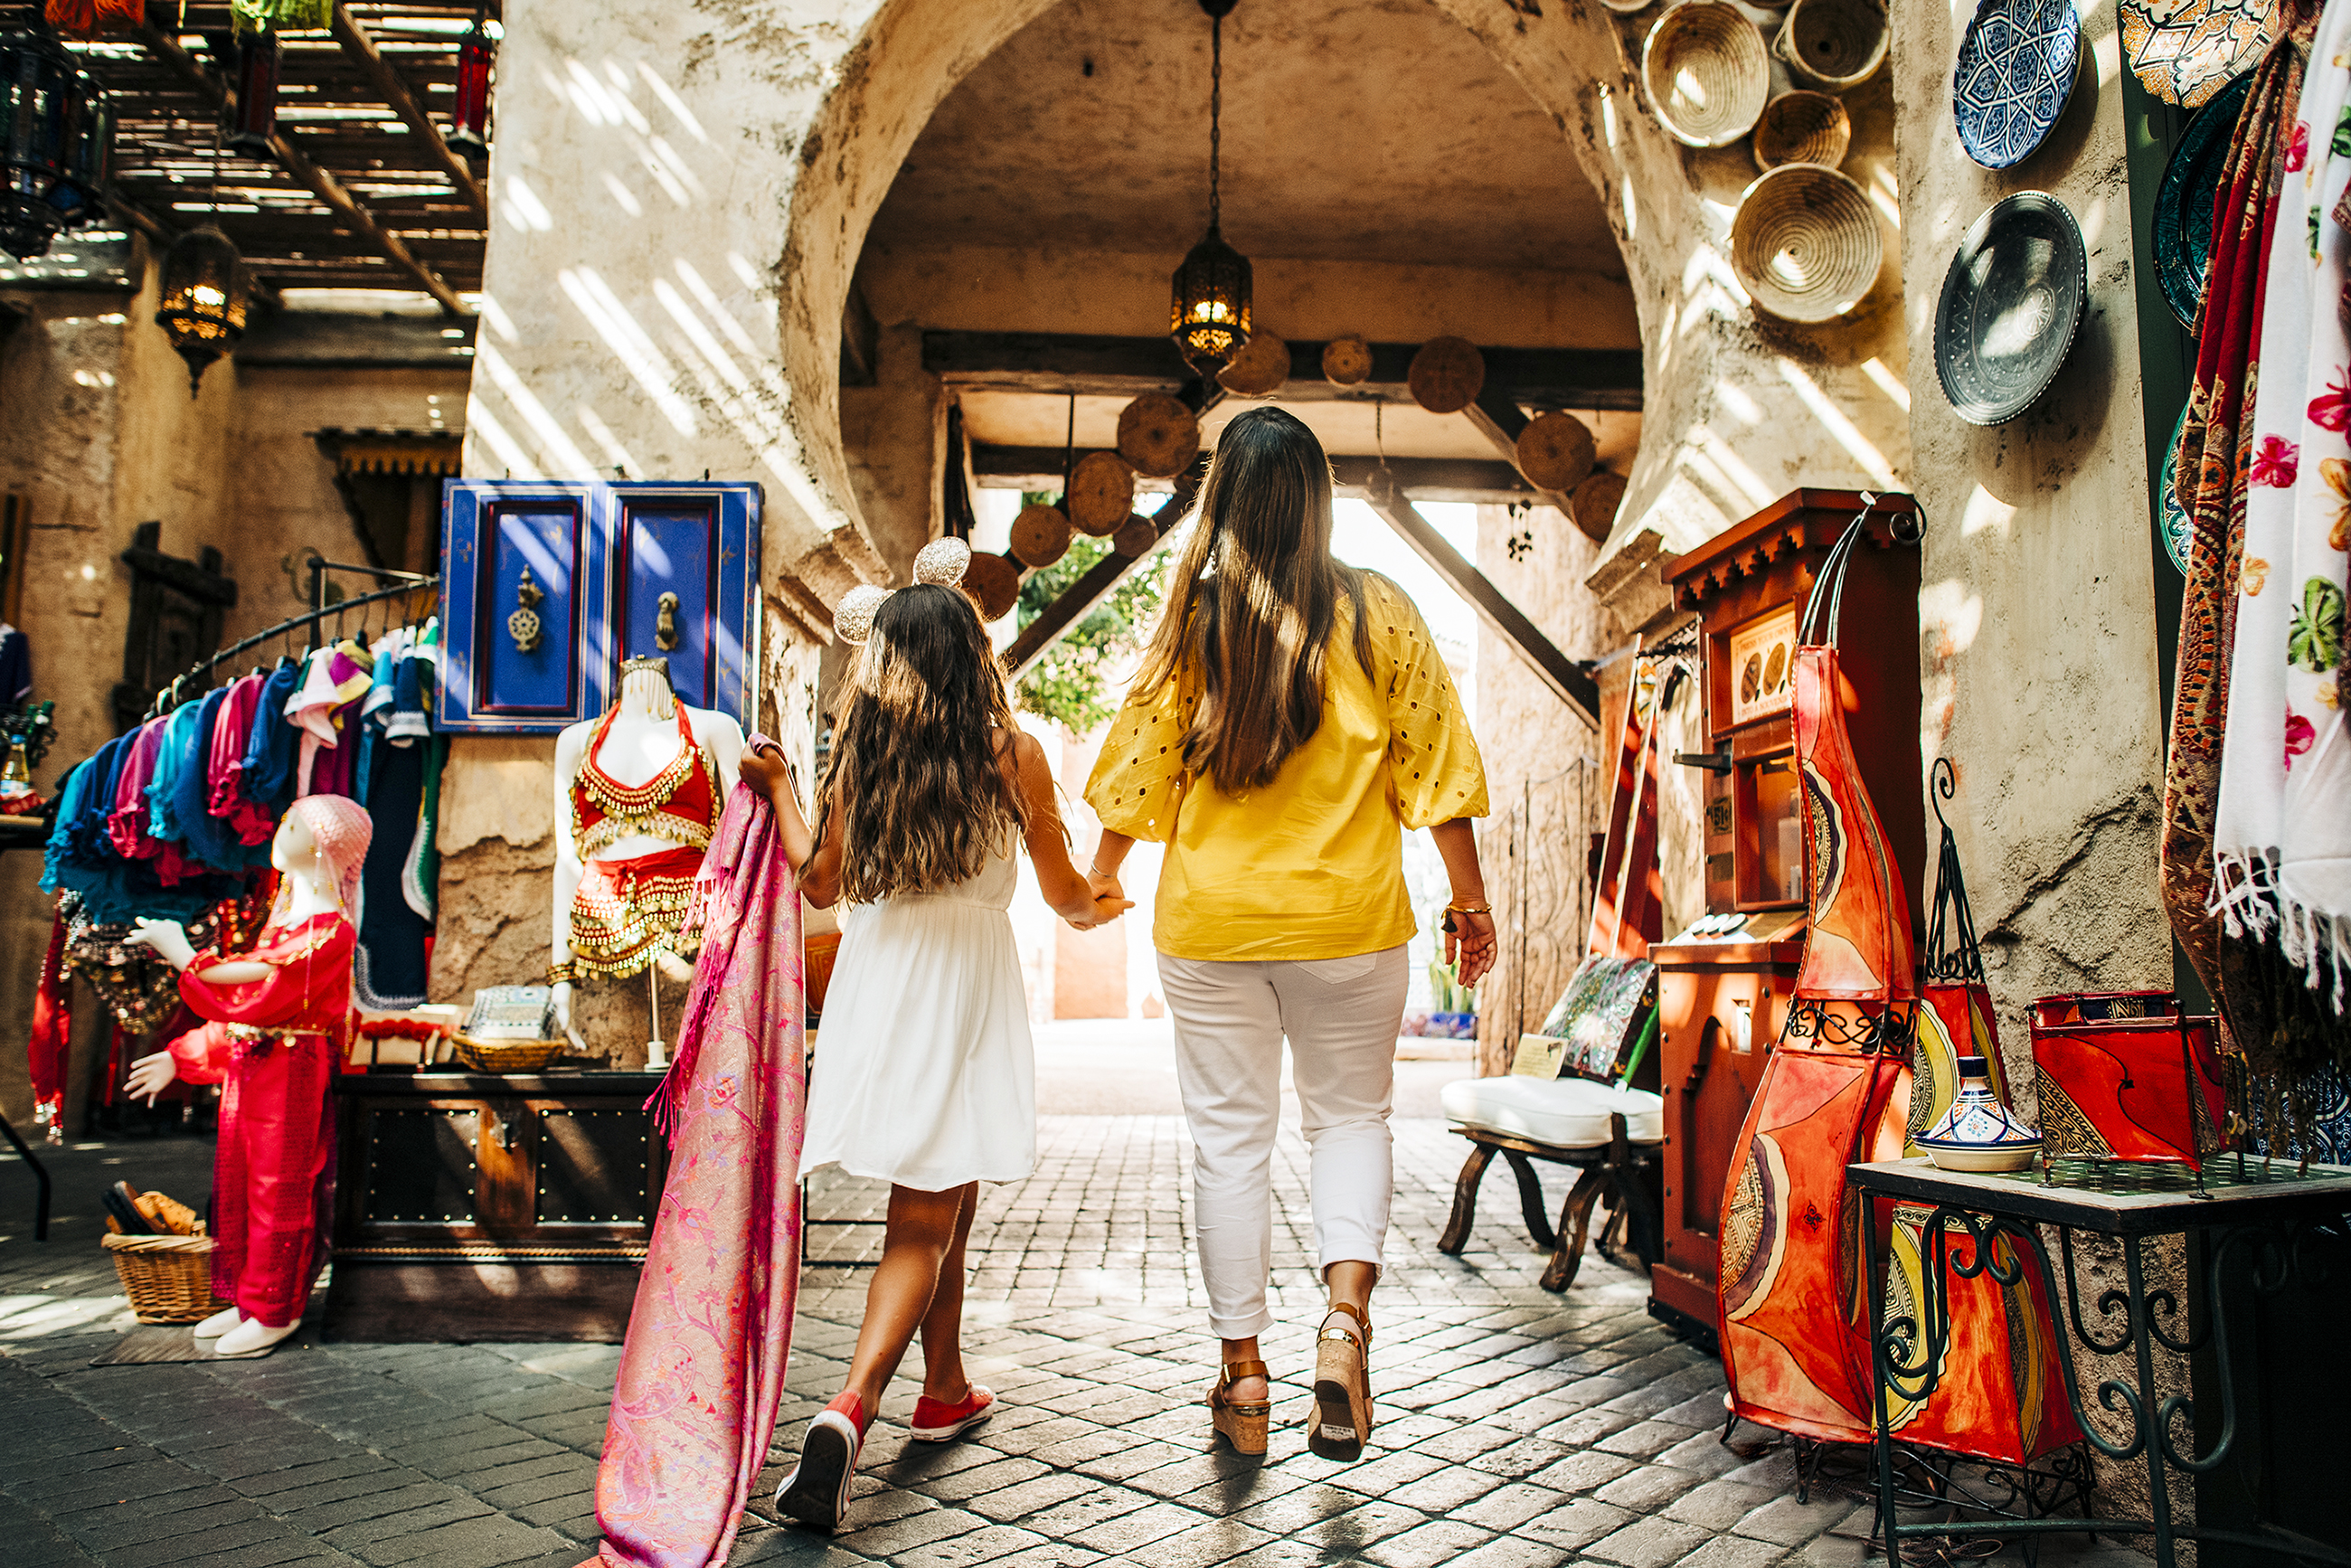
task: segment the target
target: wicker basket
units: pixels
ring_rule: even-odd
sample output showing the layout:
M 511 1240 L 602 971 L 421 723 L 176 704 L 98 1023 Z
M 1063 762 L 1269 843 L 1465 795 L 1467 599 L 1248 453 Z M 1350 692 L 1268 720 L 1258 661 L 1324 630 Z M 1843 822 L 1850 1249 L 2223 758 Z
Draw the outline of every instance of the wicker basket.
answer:
M 1760 177 L 1747 191 L 1731 226 L 1731 267 L 1759 310 L 1785 321 L 1811 324 L 1831 320 L 1852 308 L 1872 287 L 1884 263 L 1883 241 L 1876 212 L 1859 186 L 1836 170 L 1807 163 L 1787 163 Z
M 141 1323 L 169 1324 L 196 1322 L 230 1305 L 212 1291 L 210 1260 L 216 1242 L 208 1236 L 140 1236 L 110 1233 L 100 1239 L 112 1259 L 129 1303 Z
M 1852 128 L 1848 112 L 1840 99 L 1827 93 L 1799 89 L 1782 94 L 1767 103 L 1751 138 L 1752 153 L 1759 169 L 1767 172 L 1788 162 L 1802 162 L 1834 167 L 1841 164 L 1850 145 Z
M 1662 15 L 1649 33 L 1643 53 L 1643 78 L 1655 113 L 1668 133 L 1687 145 L 1707 148 L 1725 146 L 1751 131 L 1765 106 L 1771 85 L 1770 57 L 1757 27 L 1735 6 L 1718 0 L 1682 0 Z
M 562 1039 L 536 1040 L 483 1040 L 455 1031 L 449 1038 L 456 1059 L 477 1072 L 501 1075 L 535 1073 L 543 1070 L 567 1049 L 568 1041 Z

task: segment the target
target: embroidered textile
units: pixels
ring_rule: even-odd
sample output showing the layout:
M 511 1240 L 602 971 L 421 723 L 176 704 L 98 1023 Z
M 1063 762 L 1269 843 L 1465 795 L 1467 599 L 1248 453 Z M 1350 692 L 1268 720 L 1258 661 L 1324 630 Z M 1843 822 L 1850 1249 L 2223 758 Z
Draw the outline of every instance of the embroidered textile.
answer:
M 672 1143 L 671 1162 L 615 1382 L 597 1487 L 601 1562 L 616 1568 L 708 1568 L 725 1562 L 767 1456 L 786 1374 L 802 1238 L 798 1168 L 805 1128 L 801 904 L 766 800 L 739 783 L 728 800 L 696 891 L 700 957 L 678 1031 L 678 1053 L 654 1100 Z
M 571 903 L 569 945 L 582 970 L 623 977 L 643 970 L 661 950 L 691 956 L 697 938 L 683 928 L 693 894 L 695 877 L 705 858 L 702 849 L 682 848 L 620 861 L 586 861 Z

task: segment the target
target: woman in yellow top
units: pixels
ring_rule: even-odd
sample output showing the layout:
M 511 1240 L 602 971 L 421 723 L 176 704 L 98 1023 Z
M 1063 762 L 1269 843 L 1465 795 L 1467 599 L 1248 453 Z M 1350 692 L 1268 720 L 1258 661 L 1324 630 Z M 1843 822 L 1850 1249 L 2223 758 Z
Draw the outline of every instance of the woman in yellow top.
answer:
M 1137 838 L 1166 843 L 1153 928 L 1164 992 L 1175 1024 L 1179 1083 L 1194 1143 L 1196 1226 L 1212 1326 L 1223 1341 L 1222 1374 L 1208 1398 L 1215 1427 L 1243 1453 L 1265 1450 L 1270 1394 L 1257 1337 L 1273 1322 L 1266 1305 L 1270 1249 L 1270 1164 L 1279 1120 L 1281 1042 L 1288 1036 L 1307 1141 L 1317 1253 L 1331 1302 L 1319 1336 L 1310 1447 L 1329 1458 L 1356 1458 L 1371 1428 L 1368 1298 L 1379 1274 L 1391 1193 L 1394 1052 L 1408 984 L 1405 945 L 1416 928 L 1401 872 L 1402 830 L 1429 826 L 1451 878 L 1445 949 L 1471 985 L 1491 966 L 1495 940 L 1469 820 L 1489 810 L 1481 760 L 1449 675 L 1419 612 L 1392 582 L 1332 558 L 1332 486 L 1328 459 L 1310 429 L 1280 409 L 1259 408 L 1233 419 L 1219 439 L 1167 607 L 1085 792 L 1105 827 L 1091 875 L 1096 894 L 1119 897 L 1118 867 Z

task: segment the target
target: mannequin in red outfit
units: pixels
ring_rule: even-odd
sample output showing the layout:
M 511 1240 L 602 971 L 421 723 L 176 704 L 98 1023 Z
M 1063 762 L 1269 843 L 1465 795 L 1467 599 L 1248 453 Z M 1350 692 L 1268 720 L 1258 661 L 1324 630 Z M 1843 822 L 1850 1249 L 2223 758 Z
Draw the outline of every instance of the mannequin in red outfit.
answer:
M 276 1344 L 298 1327 L 322 1257 L 334 1144 L 329 1089 L 348 1050 L 355 932 L 352 904 L 372 825 L 364 810 L 342 796 L 313 795 L 296 801 L 279 825 L 271 861 L 285 877 L 267 925 L 255 948 L 225 962 L 194 951 L 176 922 L 141 920 L 138 936 L 180 970 L 182 998 L 206 1024 L 132 1066 L 131 1092 L 150 1100 L 176 1078 L 224 1083 L 214 1187 L 214 1291 L 235 1304 L 197 1326 L 198 1338 L 218 1336 L 217 1354 L 242 1354 Z

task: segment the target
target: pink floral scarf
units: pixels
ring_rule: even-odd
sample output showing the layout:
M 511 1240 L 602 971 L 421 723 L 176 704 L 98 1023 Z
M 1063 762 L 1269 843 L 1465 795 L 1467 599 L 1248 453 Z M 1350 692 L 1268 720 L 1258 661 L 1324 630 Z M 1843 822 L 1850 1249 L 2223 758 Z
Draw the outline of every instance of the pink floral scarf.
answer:
M 616 1380 L 597 1487 L 601 1563 L 615 1568 L 707 1568 L 726 1562 L 768 1450 L 785 1380 L 799 1264 L 801 1218 L 796 1176 L 805 1129 L 801 904 L 767 801 L 740 783 L 732 792 L 696 882 L 693 914 L 704 936 L 679 1034 L 678 1056 L 651 1103 L 670 1133 L 673 1156 Z

